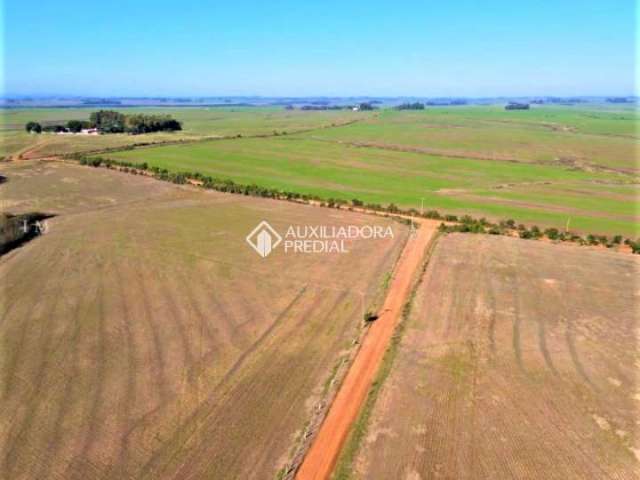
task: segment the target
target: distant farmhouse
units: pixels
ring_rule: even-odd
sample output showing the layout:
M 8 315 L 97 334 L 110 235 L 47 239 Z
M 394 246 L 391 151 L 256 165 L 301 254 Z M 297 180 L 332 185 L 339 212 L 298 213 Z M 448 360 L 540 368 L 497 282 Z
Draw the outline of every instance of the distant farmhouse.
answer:
M 505 106 L 505 110 L 528 110 L 531 106 L 527 103 L 510 102 L 510 103 Z

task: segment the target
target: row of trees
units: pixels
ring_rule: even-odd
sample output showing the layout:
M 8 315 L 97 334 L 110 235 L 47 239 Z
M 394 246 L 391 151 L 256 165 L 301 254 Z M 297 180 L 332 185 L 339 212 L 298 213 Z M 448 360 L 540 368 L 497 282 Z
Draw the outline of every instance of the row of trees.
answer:
M 339 110 L 360 110 L 367 111 L 374 110 L 377 108 L 371 103 L 367 102 L 361 103 L 354 105 L 330 105 L 318 102 L 317 103 L 308 105 L 304 105 L 298 108 L 304 111 L 316 111 Z M 285 110 L 295 110 L 296 107 L 292 105 L 285 106 Z
M 600 245 L 610 248 L 624 244 L 629 246 L 633 253 L 640 254 L 640 240 L 624 239 L 621 235 L 611 236 L 589 234 L 583 237 L 575 233 L 551 228 L 543 230 L 536 226 L 527 227 L 523 224 L 517 224 L 512 218 L 495 223 L 483 218 L 476 219 L 468 215 L 460 216 L 449 214 L 442 214 L 436 210 L 429 210 L 422 213 L 413 208 L 404 210 L 392 203 L 386 206 L 376 203 L 368 203 L 356 198 L 350 200 L 331 198 L 326 199 L 319 196 L 287 191 L 250 184 L 251 185 L 239 184 L 229 179 L 221 179 L 194 172 L 173 172 L 143 163 L 128 162 L 99 157 L 90 157 L 76 154 L 69 157 L 79 160 L 80 164 L 98 167 L 115 168 L 132 173 L 149 172 L 154 178 L 178 184 L 183 184 L 195 181 L 204 188 L 225 192 L 261 197 L 283 199 L 294 201 L 314 201 L 325 207 L 334 208 L 362 208 L 372 211 L 406 215 L 412 217 L 420 217 L 450 222 L 439 225 L 442 232 L 463 232 L 498 235 L 516 235 L 524 239 L 537 239 L 546 238 L 553 241 L 572 242 L 581 245 Z
M 32 121 L 28 122 L 25 126 L 25 130 L 29 133 L 35 133 L 48 132 L 53 133 L 68 132 L 77 133 L 86 128 L 92 128 L 93 126 L 90 122 L 77 120 L 71 120 L 65 125 L 58 124 L 42 126 L 40 123 Z
M 398 110 L 424 110 L 425 106 L 423 103 L 417 102 L 413 102 L 415 103 L 404 103 L 394 107 Z
M 304 105 L 300 107 L 300 110 L 307 111 L 316 111 L 337 110 L 351 110 L 355 107 L 351 105 Z M 289 110 L 295 110 L 295 106 L 289 105 L 284 109 Z
M 505 110 L 528 110 L 531 106 L 527 103 L 510 102 L 510 103 L 505 106 Z
M 376 109 L 378 107 L 375 107 L 372 103 L 366 102 L 364 102 L 357 105 L 357 108 L 361 111 L 371 111 Z
M 40 123 L 32 121 L 28 121 L 25 126 L 25 130 L 29 133 L 41 133 L 43 129 Z
M 640 240 L 625 239 L 620 235 L 611 236 L 589 234 L 583 237 L 573 232 L 564 231 L 554 228 L 541 229 L 535 225 L 528 228 L 523 224 L 516 225 L 515 221 L 511 219 L 493 223 L 483 218 L 475 219 L 467 215 L 458 218 L 454 215 L 446 215 L 443 220 L 460 222 L 454 225 L 440 224 L 440 230 L 446 232 L 458 232 L 481 233 L 500 235 L 515 235 L 524 239 L 539 239 L 546 238 L 553 241 L 572 242 L 581 245 L 589 245 L 593 246 L 600 245 L 611 248 L 624 244 L 630 246 L 633 253 L 640 253 Z
M 99 131 L 106 133 L 125 133 L 138 134 L 162 131 L 178 131 L 182 129 L 181 123 L 168 115 L 152 115 L 140 114 L 126 115 L 116 111 L 108 110 L 100 110 L 91 114 L 90 121 Z
M 30 133 L 53 132 L 65 132 L 78 133 L 84 129 L 96 128 L 101 133 L 125 133 L 136 134 L 149 133 L 161 131 L 178 131 L 182 129 L 181 123 L 168 115 L 152 115 L 138 114 L 126 115 L 117 111 L 107 110 L 101 110 L 91 113 L 89 121 L 77 120 L 70 120 L 64 125 L 49 125 L 43 126 L 37 122 L 30 121 L 25 126 L 26 131 Z

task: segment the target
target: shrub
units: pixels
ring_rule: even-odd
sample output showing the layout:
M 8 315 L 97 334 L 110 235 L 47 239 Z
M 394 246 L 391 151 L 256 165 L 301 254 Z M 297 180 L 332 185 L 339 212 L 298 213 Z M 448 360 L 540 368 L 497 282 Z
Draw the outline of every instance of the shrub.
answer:
M 378 316 L 378 315 L 370 311 L 367 311 L 364 315 L 364 321 L 367 322 L 371 322 L 377 320 Z
M 391 213 L 397 213 L 399 212 L 399 208 L 393 203 L 390 203 L 387 208 L 386 210 Z
M 550 240 L 555 240 L 559 239 L 560 233 L 557 228 L 547 228 L 544 233 Z
M 531 238 L 538 239 L 542 236 L 542 232 L 541 231 L 535 224 L 534 226 L 532 226 L 530 230 L 531 236 Z

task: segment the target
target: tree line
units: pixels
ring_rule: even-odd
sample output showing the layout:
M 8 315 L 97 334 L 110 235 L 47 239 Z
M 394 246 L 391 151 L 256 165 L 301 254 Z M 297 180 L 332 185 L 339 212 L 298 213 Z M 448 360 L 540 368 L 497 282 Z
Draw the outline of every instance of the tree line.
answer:
M 395 109 L 400 110 L 424 110 L 426 106 L 422 103 L 418 102 L 413 102 L 415 103 L 404 103 L 399 105 L 395 107 Z
M 180 122 L 176 120 L 169 115 L 156 115 L 138 114 L 126 115 L 120 112 L 109 110 L 99 110 L 101 111 L 92 112 L 88 121 L 82 120 L 70 120 L 65 124 L 47 125 L 43 126 L 39 123 L 34 121 L 27 122 L 25 126 L 25 130 L 30 133 L 52 132 L 55 133 L 67 132 L 72 133 L 78 133 L 85 129 L 91 129 L 95 128 L 99 133 L 109 134 L 110 133 L 120 133 L 139 134 L 156 132 L 161 131 L 177 131 L 182 130 L 182 126 Z
M 414 208 L 402 209 L 393 203 L 385 206 L 377 203 L 367 203 L 359 199 L 324 198 L 317 195 L 294 192 L 250 184 L 239 184 L 230 179 L 222 179 L 195 172 L 173 172 L 143 163 L 121 161 L 95 156 L 90 157 L 80 154 L 70 154 L 67 158 L 76 159 L 80 164 L 96 167 L 116 168 L 122 171 L 133 174 L 146 173 L 157 179 L 178 184 L 195 183 L 203 188 L 222 192 L 293 201 L 316 202 L 321 206 L 332 208 L 361 208 L 371 211 L 405 215 L 411 217 L 419 217 L 443 221 L 439 228 L 443 233 L 462 232 L 483 234 L 517 236 L 524 239 L 536 240 L 546 238 L 555 242 L 570 242 L 580 245 L 601 245 L 607 248 L 613 248 L 623 244 L 629 246 L 634 254 L 640 254 L 640 239 L 634 240 L 629 238 L 625 239 L 620 235 L 609 237 L 605 235 L 593 234 L 582 236 L 574 232 L 561 231 L 556 228 L 541 229 L 535 225 L 528 227 L 523 224 L 517 224 L 513 219 L 503 220 L 495 223 L 483 218 L 474 218 L 468 215 L 459 216 L 452 214 L 443 214 L 436 210 L 419 211 Z

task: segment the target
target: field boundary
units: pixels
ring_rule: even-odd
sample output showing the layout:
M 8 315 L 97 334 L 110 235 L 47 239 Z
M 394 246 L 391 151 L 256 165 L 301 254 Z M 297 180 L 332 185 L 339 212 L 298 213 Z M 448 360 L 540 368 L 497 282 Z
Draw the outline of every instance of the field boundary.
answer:
M 398 218 L 408 223 L 422 219 L 439 220 L 443 221 L 443 229 L 463 232 L 504 235 L 537 240 L 546 240 L 562 243 L 572 243 L 582 246 L 605 246 L 621 253 L 640 253 L 640 241 L 627 237 L 622 245 L 623 235 L 612 235 L 611 239 L 605 235 L 589 234 L 584 238 L 574 231 L 568 230 L 568 225 L 561 229 L 551 226 L 543 231 L 536 225 L 531 226 L 530 231 L 525 224 L 516 225 L 513 219 L 490 222 L 484 216 L 478 219 L 467 215 L 442 214 L 436 210 L 419 211 L 414 208 L 403 209 L 392 203 L 385 206 L 373 203 L 366 203 L 357 199 L 347 200 L 339 198 L 323 198 L 316 194 L 310 194 L 297 191 L 286 191 L 274 188 L 260 186 L 256 184 L 239 184 L 228 178 L 216 178 L 196 172 L 171 171 L 142 163 L 123 162 L 109 158 L 86 156 L 82 154 L 64 156 L 65 160 L 76 161 L 82 165 L 112 169 L 132 174 L 149 176 L 156 179 L 182 185 L 187 184 L 204 189 L 273 199 Z M 45 160 L 58 160 L 57 156 Z

